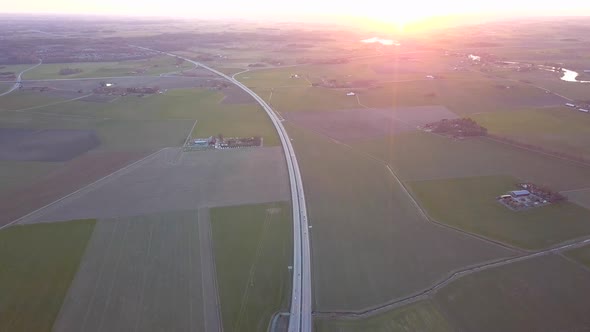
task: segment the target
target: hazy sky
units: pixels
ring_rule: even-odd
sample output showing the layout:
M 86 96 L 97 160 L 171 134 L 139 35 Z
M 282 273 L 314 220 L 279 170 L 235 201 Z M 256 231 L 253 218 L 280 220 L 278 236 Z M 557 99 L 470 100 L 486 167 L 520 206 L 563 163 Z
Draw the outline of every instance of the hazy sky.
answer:
M 301 17 L 306 15 L 319 16 L 352 16 L 365 17 L 387 21 L 409 21 L 434 15 L 463 14 L 469 13 L 490 14 L 569 15 L 590 15 L 590 0 L 478 0 L 408 0 L 398 1 L 404 4 L 395 4 L 396 0 L 341 0 L 337 1 L 307 0 L 254 0 L 250 1 L 236 0 L 104 0 L 0 0 L 0 12 L 11 13 L 73 13 L 163 16 L 214 17 L 263 17 L 276 18 Z

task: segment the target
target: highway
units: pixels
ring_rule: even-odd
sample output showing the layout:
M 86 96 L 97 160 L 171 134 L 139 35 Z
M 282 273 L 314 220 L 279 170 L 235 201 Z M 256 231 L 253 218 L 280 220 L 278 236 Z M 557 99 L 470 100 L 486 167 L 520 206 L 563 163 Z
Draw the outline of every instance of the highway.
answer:
M 312 332 L 311 263 L 309 230 L 305 199 L 301 176 L 296 156 L 288 134 L 281 121 L 269 105 L 259 96 L 243 84 L 232 77 L 200 63 L 184 57 L 139 46 L 136 47 L 183 59 L 197 66 L 212 72 L 226 79 L 239 87 L 253 97 L 262 107 L 270 118 L 279 135 L 285 155 L 289 176 L 293 207 L 293 232 L 294 242 L 292 275 L 293 279 L 289 324 L 288 332 Z
M 37 64 L 20 72 L 17 77 L 17 79 L 14 85 L 9 90 L 5 92 L 0 94 L 0 97 L 5 95 L 9 94 L 15 90 L 18 89 L 22 81 L 22 75 L 26 72 L 35 68 L 42 64 L 42 60 L 40 60 Z

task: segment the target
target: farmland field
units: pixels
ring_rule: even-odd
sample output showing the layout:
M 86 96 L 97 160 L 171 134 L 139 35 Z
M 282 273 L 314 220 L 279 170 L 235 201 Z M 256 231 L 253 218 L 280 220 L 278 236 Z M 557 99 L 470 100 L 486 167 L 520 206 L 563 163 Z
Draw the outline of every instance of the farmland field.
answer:
M 293 310 L 310 311 L 317 332 L 587 331 L 590 319 L 590 116 L 565 107 L 566 102 L 588 105 L 590 85 L 561 81 L 560 74 L 533 67 L 540 64 L 586 72 L 579 77 L 590 81 L 590 23 L 583 18 L 517 18 L 498 23 L 465 18 L 466 27 L 438 18 L 394 29 L 392 25 L 351 19 L 341 26 L 325 22 L 274 22 L 101 18 L 65 19 L 8 16 L 0 24 L 0 63 L 0 94 L 11 87 L 12 75 L 33 66 L 42 57 L 43 63 L 22 75 L 21 87 L 0 98 L 0 229 L 0 246 L 0 331 L 121 331 L 184 331 L 269 332 L 286 331 Z M 233 76 L 269 103 L 289 133 L 302 175 L 309 227 L 311 261 L 303 261 L 302 278 L 311 269 L 311 285 L 301 284 L 304 292 L 311 291 L 312 308 L 290 308 L 293 292 L 294 224 L 287 162 L 272 121 L 251 95 L 200 65 L 167 54 L 178 54 Z M 517 188 L 517 182 L 530 182 L 567 196 L 567 201 L 515 212 L 497 202 L 497 197 Z M 490 130 L 488 137 L 459 137 L 469 133 L 453 123 L 458 136 L 444 136 L 423 127 L 436 121 L 470 117 Z M 238 149 L 188 148 L 185 143 L 208 137 L 263 137 L 263 147 Z M 133 56 L 150 59 L 60 63 L 88 59 L 125 59 Z M 391 39 L 393 44 L 364 42 L 370 37 Z M 129 50 L 130 45 L 142 45 L 154 50 Z
M 354 97 L 346 96 L 346 90 L 321 88 L 322 87 L 295 87 L 291 88 L 274 88 L 272 91 L 272 99 L 270 96 L 271 90 L 267 88 L 253 88 L 252 90 L 259 95 L 272 106 L 275 110 L 280 112 L 309 111 L 322 111 L 340 109 L 350 109 L 359 108 L 358 100 Z
M 537 146 L 550 151 L 565 153 L 574 157 L 590 160 L 590 115 L 579 112 L 574 109 L 566 107 L 555 108 L 531 109 L 509 112 L 498 112 L 477 114 L 471 117 L 481 125 L 487 128 L 489 133 L 509 138 L 518 142 Z
M 455 140 L 434 134 L 421 132 L 413 132 L 388 137 L 383 139 L 363 141 L 353 145 L 376 157 L 389 163 L 398 174 L 402 180 L 409 181 L 494 175 L 507 175 L 540 185 L 545 185 L 556 191 L 569 190 L 590 187 L 590 167 L 500 143 L 484 138 L 473 138 L 461 140 Z
M 449 323 L 432 302 L 428 300 L 424 300 L 398 308 L 388 312 L 367 318 L 351 320 L 342 319 L 340 320 L 331 320 L 315 319 L 315 330 L 319 332 L 328 332 L 332 331 L 347 332 L 363 332 L 367 331 L 378 332 L 402 332 L 421 331 L 444 332 L 455 331 Z
M 142 75 L 156 75 L 164 73 L 179 71 L 193 67 L 192 64 L 185 62 L 180 66 L 176 66 L 174 57 L 160 56 L 152 58 L 139 60 L 132 60 L 116 62 L 87 62 L 73 63 L 43 64 L 36 68 L 24 74 L 22 78 L 27 80 L 40 79 L 79 78 L 122 76 L 137 75 L 140 70 Z M 82 72 L 69 75 L 60 75 L 60 70 L 65 68 L 82 69 Z
M 461 178 L 408 182 L 409 186 L 421 204 L 435 220 L 475 233 L 523 248 L 530 249 L 538 249 L 553 245 L 574 238 L 590 234 L 590 211 L 569 202 L 562 202 L 524 211 L 512 211 L 496 201 L 496 197 L 516 189 L 515 183 L 522 182 L 512 177 L 503 176 Z
M 68 101 L 63 98 L 30 92 L 17 92 L 0 98 L 1 107 L 13 110 L 20 107 L 33 108 L 17 111 L 9 111 L 0 113 L 0 126 L 4 132 L 17 132 L 26 131 L 38 136 L 53 132 L 57 133 L 84 132 L 94 133 L 98 139 L 98 146 L 64 163 L 44 165 L 3 160 L 0 165 L 4 171 L 0 177 L 6 185 L 1 191 L 4 198 L 0 202 L 0 223 L 8 222 L 55 200 L 150 153 L 166 147 L 181 147 L 197 119 L 197 124 L 192 135 L 199 137 L 222 134 L 227 137 L 236 136 L 263 136 L 265 146 L 279 145 L 278 137 L 265 113 L 255 104 L 222 103 L 224 93 L 203 89 L 174 89 L 162 94 L 142 97 L 128 96 L 117 98 L 110 102 L 91 102 L 82 100 Z M 36 155 L 31 158 L 31 151 L 22 156 L 7 148 L 8 157 L 15 159 L 56 158 L 45 140 L 32 144 Z M 69 141 L 74 145 L 80 145 L 79 140 Z
M 468 76 L 464 78 L 454 78 L 429 80 L 424 78 L 395 81 L 386 81 L 378 83 L 376 88 L 362 89 L 342 89 L 315 87 L 303 84 L 272 86 L 273 93 L 270 102 L 279 112 L 306 111 L 318 111 L 353 108 L 359 107 L 356 97 L 345 96 L 348 91 L 357 91 L 361 104 L 374 108 L 386 108 L 408 106 L 441 105 L 460 115 L 466 116 L 474 113 L 502 111 L 525 107 L 556 106 L 562 105 L 566 100 L 553 94 L 547 94 L 543 90 L 523 83 L 507 80 L 486 78 L 482 76 Z M 270 97 L 271 86 L 257 84 L 242 78 L 242 82 L 250 87 L 268 102 Z M 264 71 L 266 75 L 271 75 L 272 71 Z M 275 75 L 283 75 L 279 72 Z
M 40 106 L 63 101 L 65 99 L 59 97 L 51 96 L 45 94 L 37 93 L 29 91 L 23 91 L 17 90 L 9 94 L 1 97 L 0 98 L 0 111 L 13 110 L 18 110 L 30 108 L 36 108 Z M 3 111 L 3 116 L 5 115 Z
M 227 137 L 238 136 L 262 136 L 266 146 L 279 145 L 278 137 L 265 113 L 255 104 L 222 104 L 223 94 L 203 89 L 178 89 L 169 91 L 165 94 L 141 98 L 130 96 L 123 97 L 111 103 L 94 103 L 83 101 L 75 101 L 38 108 L 30 112 L 12 112 L 1 115 L 0 120 L 6 121 L 5 126 L 50 129 L 96 129 L 103 143 L 100 149 L 149 149 L 182 145 L 195 120 L 199 121 L 195 129 L 194 135 L 207 136 L 221 134 Z
M 385 84 L 382 89 L 369 90 L 361 95 L 361 100 L 366 106 L 373 107 L 409 106 L 429 105 L 436 104 L 445 106 L 455 113 L 465 116 L 470 114 L 482 112 L 492 112 L 510 109 L 517 107 L 532 106 L 560 105 L 564 102 L 562 98 L 545 93 L 541 90 L 524 84 L 508 81 L 484 79 L 472 80 L 436 80 Z M 504 87 L 511 86 L 510 90 Z
M 299 126 L 319 132 L 328 137 L 347 142 L 355 142 L 361 140 L 373 139 L 416 130 L 416 127 L 445 119 L 452 119 L 458 117 L 443 106 L 417 106 L 415 107 L 399 107 L 391 109 L 363 109 L 341 110 L 318 112 L 291 112 L 283 114 L 284 118 Z
M 291 233 L 292 225 L 289 203 L 273 203 L 269 204 L 237 206 L 211 209 L 212 230 L 222 312 L 224 331 L 265 331 L 273 314 L 288 307 L 289 294 L 291 287 L 291 276 L 287 266 L 291 265 L 292 253 Z
M 11 188 L 0 195 L 0 225 L 4 225 L 25 215 L 30 212 L 65 196 L 88 184 L 101 178 L 145 156 L 145 153 L 131 152 L 91 152 L 60 165 L 49 171 L 44 175 L 38 176 L 31 180 L 26 172 L 19 172 L 20 163 L 12 163 L 8 166 L 8 173 L 17 176 L 10 181 L 15 184 Z
M 12 83 L 8 83 L 0 81 L 0 93 L 7 91 L 12 88 L 14 84 Z
M 566 252 L 565 255 L 585 265 L 589 268 L 590 268 L 590 246 L 583 246 Z
M 0 195 L 16 187 L 21 187 L 31 183 L 55 169 L 61 166 L 61 163 L 33 162 L 0 161 Z
M 514 252 L 429 223 L 422 217 L 400 185 L 392 178 L 385 166 L 362 154 L 310 132 L 288 125 L 289 132 L 297 151 L 308 202 L 308 212 L 313 228 L 311 232 L 313 246 L 312 257 L 314 308 L 319 311 L 356 311 L 379 305 L 424 289 L 454 270 L 464 266 L 509 256 Z
M 194 208 L 272 202 L 278 200 L 286 200 L 290 197 L 285 164 L 281 149 L 277 147 L 268 147 L 248 150 L 213 150 L 189 152 L 183 152 L 178 148 L 169 148 L 163 149 L 138 163 L 95 184 L 43 210 L 28 216 L 22 220 L 23 223 L 34 222 L 43 222 L 84 217 L 107 218 L 148 214 L 164 211 L 196 209 Z
M 589 209 L 590 209 L 590 188 L 583 188 L 583 189 L 568 191 L 563 192 L 561 193 L 567 197 L 569 201 L 573 202 Z
M 97 223 L 82 262 L 62 307 L 54 328 L 56 332 L 69 331 L 127 331 L 134 330 L 149 331 L 166 330 L 203 331 L 203 310 L 199 242 L 196 210 L 155 214 L 128 218 L 117 218 L 109 220 L 101 220 Z
M 0 273 L 0 331 L 6 331 L 22 332 L 29 331 L 50 331 L 56 318 L 68 289 L 77 269 L 95 225 L 95 220 L 81 220 L 38 225 L 13 226 L 0 230 L 0 260 L 3 264 Z
M 496 331 L 582 331 L 590 325 L 590 317 L 587 313 L 590 302 L 590 272 L 556 255 L 549 255 L 520 262 L 463 277 L 440 290 L 434 297 L 435 301 L 444 314 L 452 323 L 457 331 Z

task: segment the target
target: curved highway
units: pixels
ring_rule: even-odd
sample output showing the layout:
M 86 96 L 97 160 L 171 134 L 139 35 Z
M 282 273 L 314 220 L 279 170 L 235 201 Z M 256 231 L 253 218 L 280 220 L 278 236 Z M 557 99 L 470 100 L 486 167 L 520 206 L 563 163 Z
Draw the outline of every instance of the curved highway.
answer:
M 9 94 L 17 89 L 21 86 L 22 82 L 22 75 L 26 72 L 31 70 L 41 65 L 42 64 L 42 60 L 40 60 L 37 64 L 22 71 L 18 74 L 17 79 L 15 82 L 15 83 L 9 90 L 5 92 L 0 94 L 0 97 L 5 95 Z
M 287 132 L 282 123 L 270 106 L 259 96 L 239 81 L 221 72 L 195 61 L 177 55 L 137 46 L 136 47 L 183 59 L 218 75 L 228 80 L 239 87 L 250 95 L 259 103 L 269 116 L 279 135 L 286 159 L 290 181 L 290 185 L 293 207 L 293 221 L 294 251 L 292 275 L 293 279 L 289 325 L 288 332 L 312 332 L 312 315 L 310 251 L 309 231 L 304 192 L 299 167 L 292 144 Z

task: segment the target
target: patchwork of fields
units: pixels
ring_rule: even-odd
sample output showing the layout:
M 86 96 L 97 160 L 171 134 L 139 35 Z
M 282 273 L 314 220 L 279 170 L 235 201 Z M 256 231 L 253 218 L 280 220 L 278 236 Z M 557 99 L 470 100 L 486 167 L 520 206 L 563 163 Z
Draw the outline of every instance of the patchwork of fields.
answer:
M 359 319 L 323 320 L 318 318 L 315 322 L 315 330 L 319 332 L 339 331 L 342 332 L 355 332 L 374 331 L 378 332 L 399 331 L 421 331 L 444 332 L 454 331 L 454 329 L 432 301 L 422 301 L 399 308 L 395 310 L 367 318 Z
M 350 57 L 345 63 L 254 69 L 251 63 L 268 62 L 262 49 L 208 48 L 227 74 L 251 69 L 235 76 L 269 103 L 284 121 L 297 153 L 306 193 L 312 243 L 313 308 L 316 331 L 580 331 L 590 326 L 590 249 L 581 241 L 590 237 L 590 166 L 579 161 L 590 157 L 590 116 L 562 107 L 569 98 L 587 100 L 588 86 L 564 83 L 553 73 L 504 71 L 493 72 L 460 58 L 422 49 L 417 52 Z M 0 98 L 0 262 L 9 268 L 0 268 L 0 330 L 19 331 L 266 331 L 274 315 L 288 311 L 291 286 L 292 226 L 288 175 L 278 135 L 265 113 L 248 94 L 201 69 L 171 57 L 159 56 L 146 60 L 41 65 L 25 74 L 23 88 Z M 565 194 L 569 201 L 523 211 L 513 212 L 497 202 L 496 197 L 516 188 L 516 182 L 531 182 Z M 518 143 L 521 147 L 485 137 L 455 139 L 418 130 L 430 122 L 469 116 L 494 134 Z M 181 147 L 188 138 L 262 136 L 264 148 L 183 152 Z M 335 56 L 313 45 L 280 49 L 278 44 L 272 54 L 289 64 L 305 60 L 306 48 L 314 49 L 314 61 Z M 92 92 L 107 82 L 121 88 L 158 86 L 162 93 L 122 96 Z M 536 59 L 541 55 L 509 47 L 497 49 L 502 55 Z M 204 55 L 202 49 L 188 47 L 184 54 L 193 57 Z M 345 49 L 344 43 L 333 49 L 349 54 L 369 52 Z M 3 71 L 19 71 L 31 66 L 3 66 Z M 561 153 L 562 159 L 524 145 Z M 566 249 L 547 250 L 565 243 L 578 243 Z M 548 58 L 561 59 L 550 49 L 543 49 Z M 287 319 L 283 314 L 276 325 L 285 327 Z M 0 93 L 10 86 L 0 82 Z M 61 69 L 79 69 L 65 75 Z
M 544 150 L 568 155 L 578 159 L 590 160 L 590 115 L 580 112 L 568 107 L 560 107 L 558 108 L 547 108 L 529 109 L 510 112 L 483 113 L 475 115 L 473 119 L 488 129 L 490 133 L 513 140 L 517 142 L 534 146 Z
M 525 250 L 538 250 L 590 236 L 590 210 L 573 197 L 586 195 L 583 189 L 590 187 L 590 166 L 484 138 L 457 140 L 415 130 L 417 126 L 447 118 L 469 116 L 487 127 L 491 133 L 525 137 L 533 143 L 564 150 L 578 148 L 566 142 L 577 142 L 579 149 L 583 149 L 583 119 L 575 125 L 577 114 L 558 114 L 565 99 L 525 83 L 472 73 L 441 79 L 400 82 L 381 82 L 379 88 L 356 91 L 358 96 L 346 96 L 347 89 L 331 89 L 307 86 L 300 80 L 289 78 L 288 73 L 303 73 L 302 77 L 313 80 L 306 67 L 259 71 L 240 74 L 243 82 L 252 87 L 284 117 L 297 152 L 305 183 L 309 217 L 312 224 L 314 297 L 314 309 L 321 316 L 316 321 L 316 329 L 323 331 L 349 331 L 478 330 L 476 326 L 500 326 L 481 321 L 464 322 L 457 318 L 463 308 L 453 308 L 453 303 L 440 300 L 438 294 L 453 288 L 460 292 L 467 288 L 466 279 L 487 275 L 488 271 L 462 277 L 441 288 L 429 299 L 374 316 L 360 319 L 352 318 L 329 319 L 325 317 L 367 312 L 386 304 L 394 303 L 437 284 L 457 270 L 517 256 Z M 572 201 L 516 213 L 497 203 L 496 197 L 516 188 L 516 182 L 530 182 L 564 192 Z M 534 308 L 521 315 L 514 315 L 501 326 L 515 331 L 536 319 L 546 321 L 545 308 Z M 558 264 L 566 264 L 563 278 L 578 281 L 589 276 L 557 257 Z M 497 290 L 493 305 L 508 309 L 509 296 Z M 432 219 L 455 229 L 445 228 L 428 221 L 413 203 L 413 199 Z M 333 65 L 330 72 L 318 71 L 315 77 L 337 75 L 337 70 L 348 66 Z M 549 299 L 556 290 L 538 288 L 538 296 Z M 574 317 L 585 305 L 577 299 L 572 309 Z M 528 261 L 495 268 L 489 271 L 508 270 L 514 264 L 528 265 Z M 566 310 L 557 312 L 564 326 L 575 326 L 566 324 Z M 491 319 L 501 319 L 503 313 L 491 311 Z M 507 280 L 497 287 L 512 287 L 513 280 Z M 402 80 L 408 71 L 390 74 Z M 524 296 L 522 304 L 538 300 Z M 368 66 L 358 75 L 370 75 Z M 477 285 L 468 294 L 477 294 Z M 517 278 L 512 270 L 506 274 Z M 536 266 L 522 269 L 534 271 Z
M 55 91 L 47 94 L 21 90 L 0 98 L 0 168 L 0 225 L 16 224 L 0 230 L 0 247 L 6 256 L 1 259 L 12 268 L 0 270 L 0 278 L 6 288 L 0 301 L 0 311 L 11 315 L 0 315 L 0 330 L 23 331 L 43 331 L 216 330 L 222 325 L 244 327 L 250 330 L 265 329 L 274 313 L 287 308 L 290 285 L 291 237 L 288 178 L 277 135 L 265 113 L 241 92 L 231 88 L 218 91 L 186 88 L 198 86 L 206 78 L 154 77 L 150 79 L 118 79 L 119 85 L 158 84 L 169 91 L 158 95 L 113 97 L 60 92 L 77 87 L 88 89 L 97 84 L 97 80 L 47 81 Z M 184 152 L 180 147 L 188 137 L 219 136 L 263 136 L 265 148 Z M 241 265 L 235 265 L 233 246 L 241 240 Z M 45 274 L 50 284 L 35 284 L 29 280 Z M 45 67 L 34 75 L 53 75 L 53 69 Z M 89 216 L 89 221 L 61 221 L 79 219 L 75 215 Z M 237 275 L 243 281 L 237 289 L 233 282 Z M 111 71 L 87 67 L 105 74 Z M 213 208 L 211 221 L 207 216 L 209 208 Z M 214 270 L 219 263 L 219 281 Z M 30 291 L 22 291 L 27 281 Z M 241 238 L 248 231 L 253 237 Z
M 31 80 L 32 79 L 48 79 L 71 78 L 105 77 L 134 75 L 140 73 L 144 75 L 156 75 L 164 73 L 175 72 L 192 68 L 192 64 L 185 62 L 177 66 L 174 58 L 165 56 L 159 56 L 147 59 L 135 60 L 116 62 L 90 62 L 59 64 L 43 64 L 36 68 L 25 73 L 23 79 Z M 65 68 L 76 69 L 81 69 L 81 73 L 76 73 L 69 75 L 60 75 L 60 70 Z M 17 71 L 11 67 L 8 67 L 3 70 Z
M 183 210 L 204 207 L 208 207 L 249 204 L 288 200 L 289 196 L 286 167 L 283 163 L 282 151 L 277 147 L 247 150 L 229 151 L 219 151 L 213 150 L 184 153 L 179 148 L 166 148 L 129 168 L 115 174 L 53 205 L 22 219 L 21 223 L 47 222 L 60 220 L 79 219 L 88 217 L 107 218 L 148 214 L 163 211 Z
M 308 131 L 289 125 L 288 129 L 297 152 L 302 174 L 305 180 L 309 217 L 312 222 L 314 302 L 316 311 L 360 311 L 419 292 L 455 270 L 465 266 L 512 256 L 515 252 L 430 223 L 424 219 L 409 197 L 391 175 L 383 164 L 349 148 Z
M 445 119 L 452 119 L 458 117 L 443 106 L 423 106 L 421 107 L 403 107 L 392 109 L 367 109 L 345 110 L 318 112 L 291 112 L 283 114 L 285 118 L 296 125 L 319 132 L 328 137 L 346 142 L 373 139 L 416 130 L 416 127 Z
M 466 276 L 440 290 L 434 297 L 442 311 L 458 330 L 476 331 L 521 331 L 525 330 L 544 331 L 564 330 L 568 331 L 582 330 L 590 324 L 590 318 L 587 314 L 590 292 L 590 273 L 573 263 L 569 262 L 558 256 L 549 255 Z
M 423 132 L 412 132 L 380 139 L 361 142 L 354 146 L 390 164 L 403 181 L 411 181 L 495 175 L 509 175 L 521 180 L 547 186 L 557 191 L 585 188 L 590 186 L 590 167 L 576 163 L 496 142 L 486 138 L 473 138 L 462 140 L 455 140 L 445 137 Z
M 496 198 L 516 188 L 515 184 L 522 181 L 508 176 L 488 176 L 484 177 L 463 178 L 409 182 L 408 185 L 416 197 L 435 220 L 478 234 L 523 248 L 530 249 L 540 249 L 579 237 L 590 235 L 590 210 L 581 207 L 573 203 L 563 202 L 529 210 L 516 212 L 509 209 L 497 202 Z

